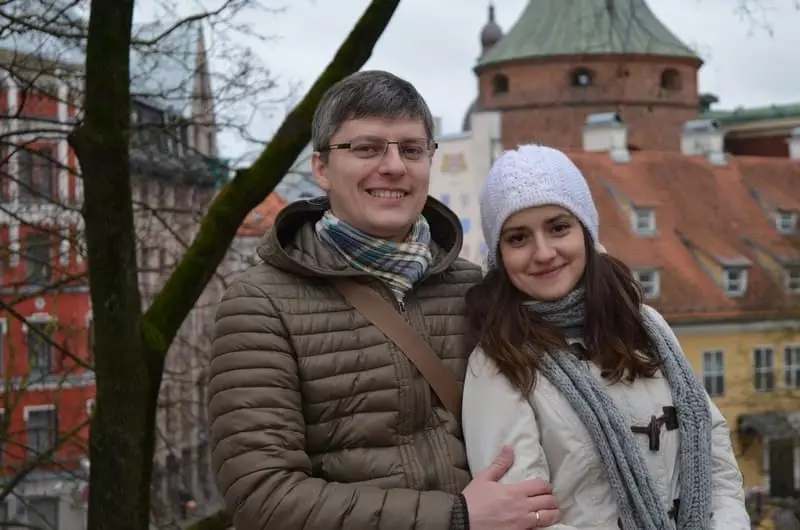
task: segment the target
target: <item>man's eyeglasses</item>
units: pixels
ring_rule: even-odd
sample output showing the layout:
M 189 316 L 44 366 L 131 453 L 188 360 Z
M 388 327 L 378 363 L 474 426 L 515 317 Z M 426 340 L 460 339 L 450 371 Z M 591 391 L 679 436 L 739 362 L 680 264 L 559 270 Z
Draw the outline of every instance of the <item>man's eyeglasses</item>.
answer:
M 398 141 L 389 141 L 385 139 L 372 137 L 362 137 L 356 138 L 347 143 L 333 144 L 320 149 L 321 152 L 330 151 L 336 149 L 345 149 L 358 158 L 363 159 L 369 159 L 382 157 L 386 155 L 389 145 L 396 144 L 402 158 L 411 161 L 418 161 L 425 157 L 433 154 L 439 145 L 431 140 L 418 138 Z

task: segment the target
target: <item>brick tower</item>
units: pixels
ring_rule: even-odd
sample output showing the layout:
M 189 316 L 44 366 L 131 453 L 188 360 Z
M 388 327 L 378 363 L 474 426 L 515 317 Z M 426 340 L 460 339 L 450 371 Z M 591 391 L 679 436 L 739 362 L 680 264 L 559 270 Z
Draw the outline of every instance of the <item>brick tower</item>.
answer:
M 477 110 L 502 110 L 502 142 L 507 149 L 525 142 L 538 142 L 562 148 L 581 147 L 582 128 L 587 114 L 617 111 L 628 124 L 630 149 L 678 151 L 680 147 L 681 129 L 684 123 L 698 116 L 697 73 L 703 61 L 658 19 L 643 0 L 530 0 L 516 24 L 489 49 L 484 49 L 475 69 L 479 84 L 479 97 L 470 107 L 468 114 Z

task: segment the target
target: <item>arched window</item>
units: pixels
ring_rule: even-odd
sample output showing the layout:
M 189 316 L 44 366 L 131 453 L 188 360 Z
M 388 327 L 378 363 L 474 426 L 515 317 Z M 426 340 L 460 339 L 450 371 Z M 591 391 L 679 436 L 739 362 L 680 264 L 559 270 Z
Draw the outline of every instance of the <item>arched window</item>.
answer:
M 508 77 L 504 74 L 496 74 L 493 78 L 492 82 L 493 94 L 503 94 L 509 92 L 509 81 Z
M 667 90 L 681 90 L 681 80 L 679 72 L 676 69 L 669 68 L 662 71 L 660 78 L 660 88 Z
M 571 71 L 570 77 L 571 85 L 575 87 L 590 87 L 593 83 L 594 77 L 594 73 L 590 70 L 586 68 L 580 67 L 575 69 Z

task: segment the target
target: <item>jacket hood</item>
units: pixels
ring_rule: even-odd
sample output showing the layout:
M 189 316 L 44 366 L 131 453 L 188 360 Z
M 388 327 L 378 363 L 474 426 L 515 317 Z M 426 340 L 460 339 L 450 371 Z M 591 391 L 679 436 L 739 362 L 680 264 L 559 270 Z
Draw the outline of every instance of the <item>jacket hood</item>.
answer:
M 265 263 L 290 273 L 311 277 L 335 277 L 365 275 L 365 273 L 352 268 L 345 260 L 321 241 L 316 235 L 315 224 L 331 206 L 327 197 L 318 197 L 313 199 L 297 201 L 287 206 L 278 214 L 272 227 L 265 235 L 257 251 L 259 256 Z M 425 276 L 445 271 L 457 258 L 462 246 L 463 236 L 460 221 L 452 211 L 439 201 L 429 196 L 422 213 L 430 225 L 432 242 L 431 249 L 433 260 Z

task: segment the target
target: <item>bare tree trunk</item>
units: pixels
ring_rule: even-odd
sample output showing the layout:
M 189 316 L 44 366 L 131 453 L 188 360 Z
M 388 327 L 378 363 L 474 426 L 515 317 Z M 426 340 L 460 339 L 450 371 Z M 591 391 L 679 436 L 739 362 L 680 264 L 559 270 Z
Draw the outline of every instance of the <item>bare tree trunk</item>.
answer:
M 245 216 L 272 191 L 310 140 L 310 119 L 324 92 L 335 82 L 362 68 L 398 6 L 400 0 L 373 0 L 327 67 L 298 106 L 287 117 L 263 153 L 251 167 L 241 171 L 219 194 L 202 223 L 198 235 L 146 313 L 142 315 L 138 284 L 129 159 L 130 89 L 130 48 L 133 0 L 92 0 L 87 47 L 85 121 L 69 138 L 78 156 L 84 179 L 84 214 L 95 336 L 96 411 L 92 421 L 90 440 L 91 466 L 89 528 L 107 530 L 148 529 L 150 489 L 155 442 L 156 407 L 166 353 L 184 320 L 219 265 Z M 224 528 L 228 518 L 222 511 L 199 528 Z
M 91 425 L 90 446 L 91 470 L 88 527 L 92 529 L 122 530 L 147 528 L 147 505 L 141 502 L 140 487 L 153 456 L 142 451 L 147 432 L 147 409 L 144 405 L 158 389 L 150 384 L 142 350 L 141 326 L 141 302 L 138 284 L 129 166 L 130 78 L 129 64 L 133 0 L 92 0 L 86 61 L 85 122 L 73 134 L 70 141 L 80 160 L 84 184 L 84 215 L 91 296 L 95 326 L 95 369 L 97 384 L 97 406 Z

